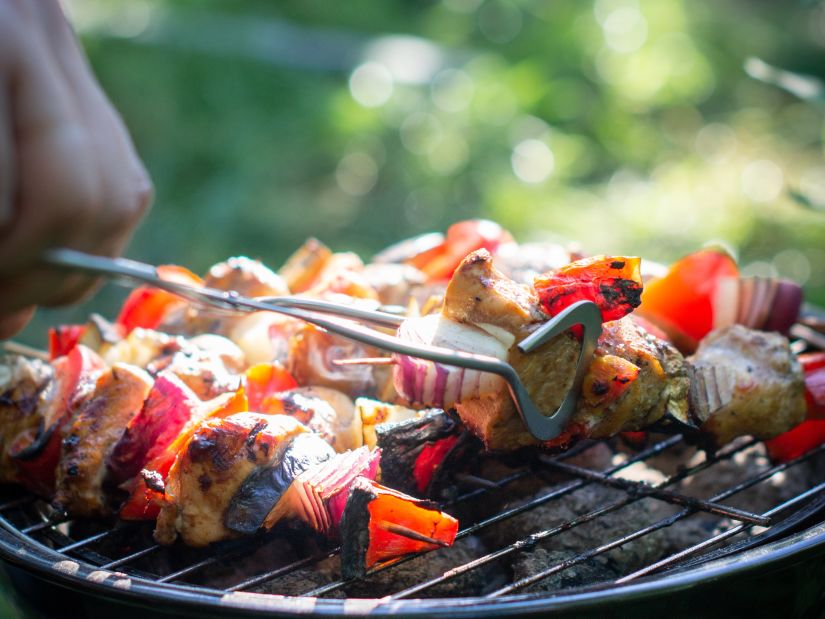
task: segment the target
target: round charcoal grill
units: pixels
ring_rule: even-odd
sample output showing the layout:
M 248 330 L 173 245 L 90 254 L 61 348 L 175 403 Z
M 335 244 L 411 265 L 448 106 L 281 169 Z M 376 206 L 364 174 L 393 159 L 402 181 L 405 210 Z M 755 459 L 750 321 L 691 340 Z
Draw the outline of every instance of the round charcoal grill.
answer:
M 574 493 L 591 486 L 609 488 L 612 494 L 561 522 L 541 523 L 505 544 L 460 556 L 455 546 L 373 569 L 359 583 L 342 581 L 337 548 L 295 531 L 281 531 L 198 550 L 154 544 L 149 523 L 73 522 L 34 497 L 10 488 L 0 492 L 0 553 L 17 601 L 27 616 L 87 617 L 174 616 L 221 617 L 293 616 L 314 613 L 327 616 L 401 615 L 470 616 L 545 614 L 592 616 L 667 613 L 671 616 L 740 616 L 745 610 L 784 609 L 783 616 L 820 616 L 825 609 L 825 474 L 825 445 L 784 464 L 772 465 L 766 461 L 705 497 L 691 494 L 691 481 L 701 474 L 708 478 L 758 443 L 743 438 L 697 460 L 680 436 L 660 437 L 643 449 L 629 452 L 615 439 L 607 443 L 614 455 L 607 466 L 580 465 L 600 443 L 587 441 L 559 456 L 539 455 L 501 465 L 496 476 L 483 476 L 477 471 L 456 475 L 454 491 L 443 509 L 462 515 L 458 540 L 510 528 L 515 520 L 537 510 L 563 506 Z M 602 579 L 553 592 L 530 592 L 534 587 L 667 529 L 688 526 L 696 517 L 716 523 L 703 539 L 606 581 Z M 485 579 L 489 569 L 545 548 L 549 551 L 580 530 L 641 501 L 668 504 L 668 515 L 652 510 L 650 520 L 632 531 L 614 535 L 608 528 L 591 546 L 556 561 L 537 562 L 528 573 Z M 804 489 L 758 513 L 732 506 L 737 497 L 784 476 L 786 480 L 807 474 Z M 448 567 L 387 590 L 387 574 L 415 561 L 430 561 L 437 553 Z M 673 473 L 653 485 L 632 480 L 632 465 L 670 455 Z M 520 483 L 549 475 L 556 483 L 537 493 L 517 494 Z M 455 584 L 474 574 L 481 575 L 484 590 L 463 592 Z M 356 588 L 382 597 L 339 599 Z M 823 336 L 803 329 L 794 334 L 816 344 Z M 308 578 L 320 565 L 323 580 Z M 276 595 L 286 581 L 291 595 Z

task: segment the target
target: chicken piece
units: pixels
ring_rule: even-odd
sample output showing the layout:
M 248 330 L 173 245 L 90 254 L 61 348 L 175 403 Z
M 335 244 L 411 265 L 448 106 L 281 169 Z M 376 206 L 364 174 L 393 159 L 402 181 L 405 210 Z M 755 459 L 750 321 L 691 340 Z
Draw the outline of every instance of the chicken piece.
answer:
M 683 421 L 687 416 L 688 377 L 684 359 L 670 345 L 650 334 L 627 318 L 605 323 L 595 352 L 597 356 L 616 358 L 617 372 L 629 363 L 638 367 L 638 375 L 616 398 L 611 400 L 582 397 L 565 433 L 546 446 L 562 446 L 575 437 L 603 438 L 619 432 L 641 429 L 668 414 Z M 549 318 L 539 308 L 538 297 L 530 288 L 512 281 L 493 268 L 491 255 L 479 250 L 464 260 L 448 286 L 443 312 L 447 317 L 480 326 L 496 337 L 495 327 L 516 336 L 516 343 L 531 333 Z M 572 386 L 580 344 L 574 333 L 568 332 L 559 335 L 529 355 L 522 354 L 513 344 L 508 353 L 508 361 L 515 368 L 537 406 L 549 413 L 557 409 Z M 463 421 L 483 440 L 489 449 L 510 450 L 539 443 L 521 423 L 506 385 L 494 393 L 457 403 L 456 408 Z M 584 383 L 600 390 L 605 388 L 600 381 L 586 377 Z M 605 368 L 598 368 L 598 375 L 602 375 Z
M 158 359 L 148 365 L 147 370 L 154 375 L 164 370 L 171 372 L 177 376 L 202 400 L 210 400 L 224 393 L 236 391 L 241 383 L 241 376 L 229 370 L 214 354 L 195 348 L 188 348 L 180 351 L 172 355 Z
M 125 339 L 105 349 L 104 358 L 109 365 L 120 361 L 146 369 L 154 376 L 165 369 L 177 375 L 202 399 L 207 400 L 227 392 L 236 390 L 240 383 L 239 373 L 246 368 L 245 356 L 238 346 L 226 338 L 211 334 L 204 334 L 188 339 L 181 336 L 174 336 L 154 330 L 135 328 Z
M 406 306 L 414 288 L 423 285 L 426 280 L 424 274 L 412 266 L 403 264 L 387 264 L 375 263 L 366 265 L 363 270 L 363 276 L 366 281 L 377 293 L 381 303 L 387 305 L 397 305 Z
M 212 266 L 204 279 L 203 286 L 217 290 L 235 292 L 245 297 L 285 296 L 289 294 L 289 286 L 280 276 L 260 262 L 243 256 L 230 258 Z M 189 336 L 201 333 L 209 333 L 228 336 L 244 315 L 230 315 L 215 312 L 207 308 L 196 308 L 188 305 L 170 313 L 164 319 L 159 329 L 166 332 Z
M 57 472 L 57 489 L 55 502 L 73 515 L 84 516 L 102 516 L 109 513 L 110 508 L 105 499 L 103 487 L 107 459 L 124 432 L 129 420 L 139 413 L 152 386 L 152 378 L 144 371 L 137 367 L 119 363 L 104 372 L 97 381 L 93 395 L 77 410 L 63 440 L 60 459 Z
M 204 286 L 227 291 L 234 291 L 243 296 L 249 297 L 268 296 L 279 296 L 289 294 L 289 289 L 283 278 L 271 270 L 259 261 L 242 256 L 230 258 L 223 262 L 213 265 L 204 280 Z
M 282 415 L 268 415 L 246 412 L 219 419 L 210 419 L 200 424 L 172 467 L 166 480 L 164 501 L 157 522 L 155 537 L 160 544 L 171 544 L 179 534 L 186 545 L 203 546 L 216 541 L 232 538 L 239 534 L 225 527 L 224 515 L 232 500 L 246 479 L 258 469 L 274 466 L 281 458 L 294 437 L 308 431 L 296 418 Z
M 798 361 L 792 352 L 787 338 L 777 333 L 760 332 L 738 324 L 709 333 L 700 343 L 698 350 L 689 360 L 692 366 L 690 397 L 690 411 L 703 433 L 716 446 L 722 445 L 739 436 L 752 435 L 760 439 L 772 438 L 796 426 L 805 419 L 804 374 Z
M 306 290 L 306 294 L 311 297 L 324 297 L 328 295 L 340 294 L 359 299 L 365 299 L 378 300 L 378 293 L 363 274 L 364 264 L 356 254 L 349 252 L 339 252 L 331 255 L 325 262 L 322 269 L 317 276 L 311 287 Z
M 17 436 L 25 432 L 35 433 L 43 419 L 39 411 L 44 410 L 51 390 L 49 388 L 53 379 L 53 371 L 50 365 L 41 361 L 15 355 L 4 357 L 0 362 L 0 482 L 11 483 L 18 481 L 18 469 L 10 456 L 8 448 Z
M 492 257 L 486 250 L 479 250 L 469 255 L 463 260 L 454 274 L 447 288 L 442 313 L 450 319 L 479 326 L 490 325 L 503 329 L 515 336 L 519 341 L 529 334 L 533 327 L 548 320 L 548 316 L 540 309 L 538 295 L 531 287 L 513 281 L 494 268 Z

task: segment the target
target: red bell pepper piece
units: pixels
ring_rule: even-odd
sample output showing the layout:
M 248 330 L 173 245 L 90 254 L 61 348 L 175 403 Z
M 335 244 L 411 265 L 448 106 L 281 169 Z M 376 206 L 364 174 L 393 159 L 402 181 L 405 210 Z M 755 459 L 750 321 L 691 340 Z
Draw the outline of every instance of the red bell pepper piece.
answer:
M 169 314 L 172 310 L 185 306 L 187 301 L 176 295 L 158 288 L 147 286 L 142 286 L 133 290 L 126 299 L 116 320 L 116 324 L 123 325 L 126 334 L 139 327 L 150 329 L 156 329 Z M 164 265 L 157 267 L 157 275 L 167 281 L 198 287 L 203 286 L 203 280 L 183 267 L 172 265 Z
M 534 282 L 534 286 L 539 296 L 543 310 L 551 316 L 554 316 L 574 303 L 584 300 L 591 301 L 597 304 L 601 310 L 603 321 L 616 320 L 628 314 L 639 305 L 643 286 L 640 271 L 641 258 L 635 257 L 623 257 L 595 256 L 573 262 L 555 271 L 537 277 Z
M 474 219 L 457 222 L 448 228 L 445 240 L 442 244 L 428 250 L 410 259 L 409 263 L 416 267 L 426 274 L 429 280 L 441 280 L 450 278 L 460 263 L 468 254 L 480 249 L 487 249 L 490 253 L 494 253 L 500 245 L 513 240 L 512 235 L 498 224 L 488 220 Z
M 75 345 L 68 354 L 51 361 L 54 372 L 55 392 L 43 414 L 43 426 L 36 432 L 24 433 L 17 437 L 9 448 L 9 455 L 14 460 L 20 475 L 21 483 L 34 492 L 44 496 L 49 496 L 54 492 L 55 474 L 59 457 L 64 428 L 76 407 L 92 394 L 98 375 L 105 365 L 102 359 L 90 349 L 82 345 Z
M 819 419 L 810 419 L 800 424 L 791 430 L 765 442 L 768 454 L 772 461 L 777 463 L 786 462 L 804 454 L 825 442 L 825 420 Z
M 120 518 L 127 520 L 152 520 L 157 518 L 163 498 L 163 485 L 174 462 L 179 454 L 186 446 L 199 422 L 205 419 L 223 417 L 240 412 L 246 412 L 249 408 L 248 401 L 242 388 L 236 392 L 224 394 L 210 401 L 201 403 L 174 439 L 147 462 L 141 474 L 123 485 L 131 494 L 119 511 Z
M 722 249 L 712 248 L 698 251 L 687 256 L 673 264 L 665 276 L 647 283 L 641 298 L 640 313 L 653 321 L 688 349 L 694 349 L 699 340 L 714 328 L 714 296 L 721 281 L 728 278 L 739 278 L 739 271 L 734 259 Z
M 66 355 L 79 341 L 86 329 L 86 325 L 62 325 L 48 329 L 48 347 L 50 360 Z
M 165 371 L 158 374 L 141 411 L 130 420 L 124 433 L 114 449 L 107 464 L 108 469 L 107 474 L 113 484 L 118 485 L 137 475 L 146 464 L 165 450 L 175 439 L 191 417 L 194 410 L 202 404 L 194 392 L 173 373 Z
M 807 419 L 825 419 L 825 352 L 818 352 L 816 353 L 807 353 L 799 355 L 798 358 L 805 374 L 805 395 L 808 413 Z
M 296 388 L 298 384 L 291 374 L 279 362 L 269 362 L 254 365 L 247 369 L 244 376 L 245 392 L 249 402 L 250 410 L 267 414 L 272 408 L 272 415 L 281 412 L 282 406 L 275 402 L 277 393 Z
M 769 456 L 776 462 L 785 462 L 801 455 L 825 442 L 825 352 L 799 354 L 799 360 L 805 374 L 805 395 L 807 407 L 807 419 L 803 423 L 773 439 L 765 441 Z
M 415 461 L 412 474 L 415 481 L 417 491 L 420 493 L 425 493 L 436 471 L 452 448 L 456 445 L 460 436 L 456 434 L 425 445 Z

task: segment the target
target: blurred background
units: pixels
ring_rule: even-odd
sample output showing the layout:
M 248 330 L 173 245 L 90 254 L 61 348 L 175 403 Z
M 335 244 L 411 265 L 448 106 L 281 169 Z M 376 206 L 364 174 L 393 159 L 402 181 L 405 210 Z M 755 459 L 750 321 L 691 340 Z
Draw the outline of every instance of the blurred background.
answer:
M 391 242 L 471 216 L 496 219 L 522 241 L 551 236 L 578 241 L 591 252 L 637 254 L 666 263 L 711 241 L 723 241 L 737 253 L 747 275 L 783 275 L 804 284 L 809 300 L 825 306 L 825 88 L 825 3 L 816 1 L 602 0 L 407 0 L 277 3 L 266 0 L 71 0 L 66 4 L 100 81 L 124 117 L 156 185 L 156 204 L 129 248 L 128 256 L 156 263 L 182 263 L 199 272 L 228 255 L 247 254 L 276 267 L 309 235 L 337 249 L 352 249 L 366 257 Z M 125 293 L 106 289 L 83 308 L 42 312 L 22 338 L 39 345 L 49 323 L 81 319 L 91 309 L 112 314 Z

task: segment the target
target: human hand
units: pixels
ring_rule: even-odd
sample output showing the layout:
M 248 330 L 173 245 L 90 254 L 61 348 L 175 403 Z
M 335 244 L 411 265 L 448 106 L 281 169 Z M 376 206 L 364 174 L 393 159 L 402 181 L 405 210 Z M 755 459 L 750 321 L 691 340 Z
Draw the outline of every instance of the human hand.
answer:
M 24 327 L 38 305 L 58 305 L 78 301 L 94 287 L 94 282 L 84 275 L 67 275 L 40 265 L 39 258 L 47 247 L 65 246 L 96 254 L 115 256 L 122 251 L 152 200 L 152 185 L 132 143 L 125 126 L 99 86 L 56 0 L 0 0 L 0 339 L 6 339 Z

